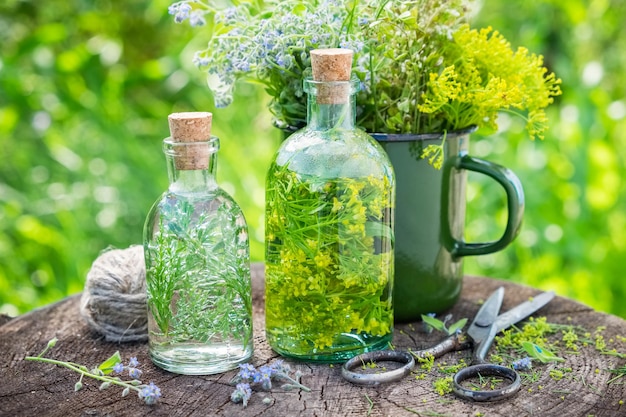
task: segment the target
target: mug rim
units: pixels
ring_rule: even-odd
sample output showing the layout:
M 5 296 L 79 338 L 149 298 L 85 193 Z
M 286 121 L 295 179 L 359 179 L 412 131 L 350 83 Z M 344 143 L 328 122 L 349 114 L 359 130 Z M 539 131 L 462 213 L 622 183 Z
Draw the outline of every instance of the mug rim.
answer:
M 446 132 L 420 133 L 419 134 L 413 133 L 367 133 L 379 142 L 407 142 L 444 139 L 444 137 L 452 139 L 470 134 L 476 131 L 478 126 L 473 125 L 466 128 Z

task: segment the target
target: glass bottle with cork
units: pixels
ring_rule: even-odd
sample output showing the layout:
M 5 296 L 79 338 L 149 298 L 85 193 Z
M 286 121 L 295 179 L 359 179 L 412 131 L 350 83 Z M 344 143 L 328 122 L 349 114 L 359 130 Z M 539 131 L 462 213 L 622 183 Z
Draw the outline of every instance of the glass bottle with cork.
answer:
M 352 51 L 345 49 L 321 49 L 311 51 L 312 76 L 304 80 L 304 89 L 308 95 L 307 126 L 291 135 L 277 151 L 266 178 L 266 334 L 270 346 L 281 355 L 306 360 L 326 362 L 340 362 L 363 352 L 385 348 L 392 339 L 393 321 L 392 303 L 395 182 L 392 166 L 380 145 L 362 130 L 355 128 L 355 96 L 359 86 L 358 78 L 351 77 Z
M 172 113 L 168 118 L 171 136 L 163 141 L 163 149 L 167 160 L 169 187 L 149 212 L 144 229 L 144 248 L 146 267 L 149 343 L 149 355 L 156 365 L 171 372 L 183 374 L 213 374 L 233 369 L 250 358 L 253 352 L 251 290 L 247 225 L 242 211 L 233 198 L 218 186 L 215 178 L 219 139 L 211 134 L 212 114 L 205 112 Z

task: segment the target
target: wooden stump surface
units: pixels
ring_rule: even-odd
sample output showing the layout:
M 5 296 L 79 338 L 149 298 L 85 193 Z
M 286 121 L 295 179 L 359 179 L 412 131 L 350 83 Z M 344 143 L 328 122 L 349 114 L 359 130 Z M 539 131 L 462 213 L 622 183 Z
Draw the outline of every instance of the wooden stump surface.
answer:
M 237 371 L 211 376 L 192 376 L 176 375 L 157 368 L 149 360 L 146 343 L 119 344 L 107 342 L 87 326 L 79 314 L 79 295 L 15 318 L 0 317 L 0 416 L 257 416 L 309 416 L 313 417 L 358 416 L 490 416 L 626 416 L 626 393 L 625 378 L 606 384 L 614 375 L 607 370 L 625 366 L 625 360 L 615 356 L 602 355 L 591 345 L 581 349 L 580 354 L 565 354 L 566 364 L 533 364 L 539 375 L 537 381 L 526 383 L 514 398 L 494 403 L 475 403 L 457 399 L 453 394 L 439 395 L 433 387 L 434 376 L 418 381 L 412 374 L 398 382 L 372 387 L 355 386 L 341 378 L 340 365 L 316 364 L 286 361 L 304 374 L 302 381 L 312 392 L 287 391 L 275 387 L 269 392 L 254 391 L 247 408 L 229 401 L 233 387 L 228 383 Z M 101 392 L 98 382 L 84 378 L 82 391 L 73 392 L 78 375 L 59 366 L 22 360 L 26 355 L 37 355 L 54 336 L 60 341 L 45 357 L 84 364 L 91 369 L 119 350 L 124 362 L 134 356 L 138 358 L 144 383 L 152 381 L 162 389 L 162 397 L 157 405 L 145 405 L 134 393 L 122 399 L 120 388 L 114 386 Z M 626 353 L 626 344 L 615 336 L 626 336 L 626 320 L 597 312 L 582 304 L 557 296 L 551 303 L 535 315 L 547 317 L 550 323 L 578 324 L 594 333 L 600 325 L 605 327 L 601 334 L 610 346 Z M 474 316 L 483 300 L 500 285 L 506 289 L 502 312 L 540 292 L 535 289 L 504 281 L 486 278 L 466 277 L 461 299 L 451 311 L 455 319 Z M 252 363 L 257 367 L 279 358 L 269 347 L 264 338 L 263 266 L 255 263 L 253 270 L 255 352 Z M 396 325 L 394 344 L 397 349 L 418 349 L 430 346 L 441 339 L 441 333 L 424 334 L 420 323 Z M 435 362 L 455 363 L 459 357 L 469 358 L 469 351 L 449 353 Z M 573 368 L 559 381 L 549 375 L 550 370 L 564 366 Z

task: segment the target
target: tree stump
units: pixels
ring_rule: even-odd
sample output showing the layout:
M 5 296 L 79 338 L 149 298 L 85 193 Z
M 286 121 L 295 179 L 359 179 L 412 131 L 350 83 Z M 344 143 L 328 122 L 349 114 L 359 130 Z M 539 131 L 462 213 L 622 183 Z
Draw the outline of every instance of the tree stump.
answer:
M 626 388 L 623 379 L 607 384 L 616 375 L 608 370 L 624 366 L 625 359 L 600 353 L 593 342 L 576 354 L 563 353 L 566 363 L 534 364 L 536 381 L 525 381 L 521 391 L 511 399 L 492 403 L 476 403 L 458 399 L 453 394 L 439 395 L 433 387 L 435 376 L 428 374 L 423 380 L 410 375 L 398 382 L 371 387 L 356 386 L 342 379 L 340 365 L 317 364 L 285 361 L 304 374 L 302 381 L 311 391 L 284 391 L 277 387 L 268 392 L 255 391 L 246 408 L 229 400 L 234 387 L 228 384 L 237 371 L 211 376 L 185 376 L 168 373 L 150 363 L 145 343 L 120 344 L 105 342 L 101 336 L 90 330 L 79 315 L 80 295 L 76 295 L 16 318 L 0 317 L 0 416 L 104 416 L 139 415 L 162 416 L 329 416 L 560 416 L 609 416 L 626 415 Z M 134 356 L 138 358 L 144 383 L 152 381 L 161 388 L 162 397 L 156 405 L 147 405 L 134 395 L 123 398 L 118 386 L 99 391 L 99 382 L 85 378 L 82 391 L 74 392 L 77 374 L 59 366 L 22 360 L 26 356 L 39 354 L 53 336 L 60 340 L 46 357 L 83 364 L 90 368 L 96 366 L 118 350 L 125 361 Z M 626 344 L 620 336 L 626 336 L 626 320 L 598 312 L 573 300 L 557 297 L 534 316 L 546 316 L 549 323 L 576 324 L 589 330 L 591 340 L 597 335 L 620 352 L 626 352 Z M 450 312 L 455 320 L 464 317 L 473 318 L 479 307 L 479 303 L 500 285 L 506 289 L 502 312 L 540 292 L 536 289 L 495 279 L 465 276 L 461 299 Z M 253 272 L 255 354 L 252 362 L 256 367 L 278 358 L 264 339 L 263 265 L 254 264 Z M 442 338 L 441 332 L 423 333 L 421 323 L 395 325 L 394 348 L 417 350 L 434 344 Z M 461 356 L 469 360 L 470 351 L 460 351 L 436 359 L 435 363 L 456 363 Z M 549 372 L 564 367 L 572 368 L 561 378 L 552 377 Z

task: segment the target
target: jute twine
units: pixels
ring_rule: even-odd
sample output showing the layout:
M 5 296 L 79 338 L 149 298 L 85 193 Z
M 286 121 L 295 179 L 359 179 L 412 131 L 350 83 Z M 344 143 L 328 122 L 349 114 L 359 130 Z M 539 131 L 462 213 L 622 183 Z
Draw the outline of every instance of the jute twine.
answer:
M 106 341 L 119 342 L 145 341 L 148 339 L 147 322 L 145 268 L 143 247 L 138 245 L 123 249 L 114 249 L 104 252 L 94 261 L 88 274 L 81 300 L 80 313 L 91 328 L 104 336 Z

